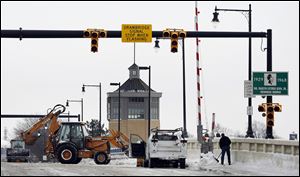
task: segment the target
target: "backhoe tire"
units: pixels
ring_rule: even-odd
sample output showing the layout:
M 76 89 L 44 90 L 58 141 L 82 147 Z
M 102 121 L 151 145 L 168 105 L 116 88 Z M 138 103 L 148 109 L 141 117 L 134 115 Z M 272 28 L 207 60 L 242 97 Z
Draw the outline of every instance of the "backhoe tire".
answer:
M 94 156 L 94 160 L 96 164 L 108 164 L 106 163 L 109 159 L 108 158 L 108 155 L 106 153 L 102 152 L 97 152 Z
M 106 160 L 105 164 L 109 164 L 111 160 L 112 159 L 107 159 L 109 160 Z
M 80 161 L 78 161 L 77 153 L 77 149 L 72 145 L 68 144 L 63 144 L 65 145 L 61 145 L 57 150 L 57 155 L 58 161 L 62 163 L 63 164 L 73 164 L 77 162 L 77 160 L 79 164 Z
M 81 162 L 82 158 L 77 157 L 77 160 L 73 163 L 76 164 L 77 164 Z

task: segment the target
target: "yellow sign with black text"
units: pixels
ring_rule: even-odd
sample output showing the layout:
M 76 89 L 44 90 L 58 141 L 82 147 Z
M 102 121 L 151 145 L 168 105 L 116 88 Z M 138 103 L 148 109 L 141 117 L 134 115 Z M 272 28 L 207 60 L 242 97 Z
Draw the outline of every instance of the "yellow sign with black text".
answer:
M 152 25 L 150 24 L 122 24 L 122 42 L 152 42 Z

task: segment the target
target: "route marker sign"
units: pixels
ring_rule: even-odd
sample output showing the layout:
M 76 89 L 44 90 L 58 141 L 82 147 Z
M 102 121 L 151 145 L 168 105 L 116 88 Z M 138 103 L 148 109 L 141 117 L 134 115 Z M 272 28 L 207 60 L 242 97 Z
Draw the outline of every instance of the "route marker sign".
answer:
M 288 72 L 252 72 L 253 91 L 253 95 L 261 95 L 265 96 L 280 95 L 288 95 Z

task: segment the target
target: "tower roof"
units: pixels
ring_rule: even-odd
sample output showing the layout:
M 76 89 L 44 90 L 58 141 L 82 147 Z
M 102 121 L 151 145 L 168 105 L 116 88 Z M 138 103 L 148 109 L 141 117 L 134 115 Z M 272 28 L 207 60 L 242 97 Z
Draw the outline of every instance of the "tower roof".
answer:
M 135 63 L 128 68 L 129 70 L 134 69 L 138 69 L 139 68 L 138 65 L 136 65 Z
M 122 91 L 129 92 L 144 92 L 149 90 L 149 86 L 143 81 L 139 78 L 130 78 L 132 79 L 128 79 L 125 83 L 120 86 L 120 90 Z M 155 92 L 152 88 L 151 91 L 154 91 Z M 119 89 L 115 90 L 118 91 L 118 90 Z

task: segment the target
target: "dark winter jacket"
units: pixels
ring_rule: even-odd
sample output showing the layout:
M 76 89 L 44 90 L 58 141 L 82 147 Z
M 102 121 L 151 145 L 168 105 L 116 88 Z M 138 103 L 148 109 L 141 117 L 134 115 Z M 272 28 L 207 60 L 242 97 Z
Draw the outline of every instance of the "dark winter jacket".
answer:
M 222 136 L 220 140 L 219 141 L 219 145 L 221 149 L 226 148 L 230 148 L 231 140 L 226 136 Z

